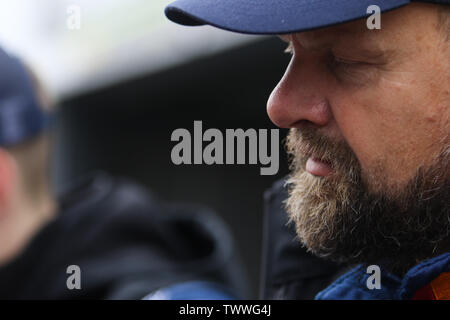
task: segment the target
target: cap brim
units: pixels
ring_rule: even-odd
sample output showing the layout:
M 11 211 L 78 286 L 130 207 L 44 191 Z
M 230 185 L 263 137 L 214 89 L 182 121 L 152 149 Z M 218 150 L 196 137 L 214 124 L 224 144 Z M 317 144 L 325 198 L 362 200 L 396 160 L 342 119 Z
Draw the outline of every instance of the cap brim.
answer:
M 223 29 L 236 32 L 250 34 L 283 34 L 310 30 L 347 22 L 369 16 L 367 8 L 374 4 L 374 0 L 221 0 L 178 0 L 166 7 L 165 14 L 172 21 L 182 25 L 195 26 L 208 24 Z M 411 0 L 378 0 L 376 4 L 384 12 L 409 4 Z

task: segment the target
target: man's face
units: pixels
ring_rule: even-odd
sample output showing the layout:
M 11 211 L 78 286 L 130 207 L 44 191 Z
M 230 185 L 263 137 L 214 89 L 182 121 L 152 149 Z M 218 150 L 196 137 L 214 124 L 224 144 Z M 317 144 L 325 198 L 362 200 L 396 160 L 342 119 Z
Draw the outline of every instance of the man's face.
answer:
M 272 94 L 268 103 L 268 113 L 273 122 L 282 128 L 291 128 L 287 145 L 292 161 L 291 187 L 287 207 L 292 220 L 296 222 L 298 235 L 305 245 L 315 253 L 340 260 L 361 261 L 398 257 L 402 268 L 431 254 L 449 236 L 448 183 L 449 170 L 450 50 L 449 45 L 438 26 L 437 5 L 416 4 L 381 15 L 381 30 L 367 30 L 365 19 L 334 27 L 281 37 L 290 43 L 293 56 L 285 75 Z M 418 247 L 418 241 L 427 243 Z

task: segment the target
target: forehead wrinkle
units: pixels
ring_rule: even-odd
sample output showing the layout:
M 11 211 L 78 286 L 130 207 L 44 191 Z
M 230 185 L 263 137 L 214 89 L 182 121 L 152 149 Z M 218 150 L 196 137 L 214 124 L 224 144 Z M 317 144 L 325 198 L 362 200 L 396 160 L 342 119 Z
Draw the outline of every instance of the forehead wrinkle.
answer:
M 342 45 L 353 47 L 357 44 L 361 44 L 362 45 L 370 43 L 369 48 L 378 43 L 378 36 L 373 32 L 368 32 L 368 31 L 365 25 L 361 20 L 357 20 L 343 24 L 305 32 L 291 34 L 290 36 L 293 42 L 295 42 L 305 50 L 317 51 L 329 49 Z
M 316 30 L 293 34 L 292 35 L 292 40 L 306 50 L 314 51 L 318 51 L 331 48 L 341 41 L 344 38 L 353 35 L 359 34 L 359 32 L 355 32 L 354 28 L 349 28 L 346 26 L 337 26 L 333 27 Z
M 358 52 L 358 54 L 371 58 L 381 58 L 388 55 L 389 51 L 379 40 L 377 36 L 372 36 L 372 34 L 366 34 L 356 31 L 343 28 L 337 31 L 333 30 L 323 30 L 292 34 L 292 42 L 300 47 L 304 50 L 312 52 L 331 51 L 337 50 L 340 52 L 350 51 L 348 52 Z
M 311 51 L 320 51 L 325 49 L 329 49 L 331 46 L 333 41 L 330 36 L 322 35 L 316 31 L 308 32 L 297 34 L 292 35 L 292 41 L 301 46 L 304 50 Z

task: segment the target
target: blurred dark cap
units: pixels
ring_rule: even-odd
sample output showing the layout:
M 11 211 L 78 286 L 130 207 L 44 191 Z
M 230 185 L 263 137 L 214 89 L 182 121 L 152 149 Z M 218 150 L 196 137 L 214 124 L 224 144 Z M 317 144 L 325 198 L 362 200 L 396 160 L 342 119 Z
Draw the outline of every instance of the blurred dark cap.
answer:
M 250 34 L 282 34 L 298 32 L 334 25 L 366 17 L 370 15 L 367 10 L 370 5 L 377 5 L 384 12 L 404 6 L 412 2 L 423 2 L 439 4 L 450 4 L 450 0 L 325 0 L 178 0 L 167 6 L 165 10 L 166 16 L 174 22 L 184 25 L 194 26 L 208 24 L 223 29 L 236 32 Z
M 42 109 L 33 84 L 32 76 L 27 70 L 24 64 L 17 58 L 10 55 L 0 48 L 0 147 L 12 146 L 21 143 L 38 135 L 47 127 L 48 119 L 46 112 Z

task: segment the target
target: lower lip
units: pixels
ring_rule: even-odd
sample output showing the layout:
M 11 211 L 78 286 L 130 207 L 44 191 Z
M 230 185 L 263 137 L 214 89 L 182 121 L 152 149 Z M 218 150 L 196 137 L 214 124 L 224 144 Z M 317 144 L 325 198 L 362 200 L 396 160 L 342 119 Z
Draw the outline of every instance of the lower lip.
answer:
M 333 170 L 330 165 L 317 159 L 311 157 L 307 160 L 306 167 L 306 171 L 311 174 L 315 176 L 319 176 L 324 177 L 332 174 Z

